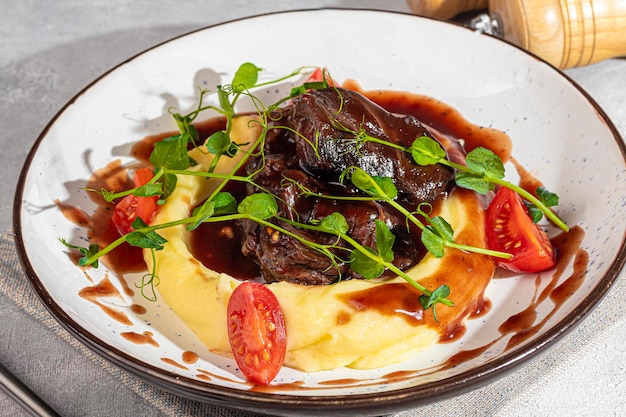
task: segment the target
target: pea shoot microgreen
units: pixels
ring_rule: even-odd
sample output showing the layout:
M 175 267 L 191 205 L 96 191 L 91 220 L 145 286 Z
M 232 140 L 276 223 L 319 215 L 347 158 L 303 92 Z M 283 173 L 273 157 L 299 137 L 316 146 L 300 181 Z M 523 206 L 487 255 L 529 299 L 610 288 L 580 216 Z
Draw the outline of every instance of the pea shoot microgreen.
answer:
M 504 180 L 505 170 L 501 159 L 492 151 L 483 147 L 479 147 L 471 151 L 466 155 L 465 166 L 453 162 L 447 159 L 446 151 L 438 142 L 427 136 L 417 137 L 409 148 L 368 135 L 363 128 L 358 131 L 351 131 L 336 120 L 332 123 L 336 127 L 352 134 L 355 138 L 343 140 L 352 140 L 357 150 L 367 142 L 376 143 L 409 152 L 416 163 L 421 166 L 440 164 L 456 169 L 455 182 L 458 186 L 484 194 L 494 189 L 495 184 L 509 188 L 517 193 L 523 198 L 532 219 L 536 223 L 542 219 L 544 215 L 548 218 L 558 227 L 567 232 L 570 228 L 549 208 L 559 205 L 558 195 L 549 191 L 544 187 L 538 187 L 535 191 L 536 196 L 522 187 Z
M 431 138 L 422 135 L 414 141 L 409 150 L 417 164 L 422 165 L 442 164 L 457 170 L 455 181 L 458 186 L 472 190 L 482 194 L 485 194 L 494 188 L 494 184 L 509 188 L 517 193 L 531 205 L 531 216 L 535 222 L 539 221 L 543 214 L 548 218 L 558 227 L 567 232 L 570 228 L 549 208 L 558 204 L 558 196 L 541 187 L 536 190 L 536 196 L 519 186 L 509 182 L 504 179 L 505 170 L 501 159 L 492 151 L 483 147 L 475 148 L 466 155 L 466 166 L 447 160 L 445 151 L 438 142 Z
M 385 177 L 371 176 L 359 167 L 353 166 L 346 169 L 342 174 L 341 179 L 350 179 L 353 184 L 367 195 L 377 200 L 383 201 L 393 207 L 405 216 L 407 220 L 417 226 L 422 232 L 421 239 L 427 250 L 435 257 L 444 257 L 444 248 L 448 247 L 502 258 L 511 258 L 510 254 L 477 247 L 459 244 L 453 241 L 454 232 L 450 224 L 440 216 L 430 218 L 426 212 L 420 210 L 416 213 L 412 213 L 395 200 L 398 192 L 391 178 Z M 414 214 L 419 214 L 427 220 L 428 224 L 422 223 Z
M 100 246 L 97 244 L 91 244 L 87 247 L 83 247 L 71 244 L 67 240 L 60 238 L 60 242 L 67 247 L 71 249 L 76 250 L 83 255 L 78 262 L 79 266 L 91 266 L 98 269 L 98 257 L 94 256 L 96 254 L 100 251 Z M 87 263 L 86 259 L 92 259 L 93 257 L 94 260 L 88 263 Z

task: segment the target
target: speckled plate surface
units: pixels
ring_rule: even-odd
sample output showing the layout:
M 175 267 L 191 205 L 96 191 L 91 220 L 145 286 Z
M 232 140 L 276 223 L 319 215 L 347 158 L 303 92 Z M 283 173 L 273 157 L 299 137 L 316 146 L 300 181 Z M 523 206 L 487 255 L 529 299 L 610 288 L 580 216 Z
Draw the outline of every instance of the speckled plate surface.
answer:
M 106 359 L 174 393 L 224 406 L 275 414 L 324 415 L 353 413 L 379 415 L 460 394 L 513 370 L 554 343 L 588 314 L 610 287 L 625 261 L 626 148 L 615 127 L 591 98 L 563 74 L 542 61 L 506 43 L 445 22 L 403 14 L 359 10 L 315 10 L 265 15 L 210 27 L 164 43 L 134 57 L 93 82 L 62 109 L 41 134 L 24 167 L 15 200 L 15 228 L 19 253 L 32 285 L 50 311 L 72 334 Z M 246 60 L 266 69 L 265 77 L 270 80 L 303 65 L 327 66 L 337 80 L 357 79 L 365 89 L 397 89 L 432 96 L 458 109 L 471 122 L 500 129 L 513 137 L 513 157 L 561 197 L 558 213 L 569 225 L 579 225 L 586 233 L 581 249 L 590 257 L 584 281 L 563 302 L 555 303 L 550 296 L 538 304 L 531 335 L 507 350 L 507 337 L 482 350 L 498 337 L 503 322 L 528 308 L 542 292 L 566 283 L 575 269 L 570 265 L 554 280 L 554 271 L 531 276 L 508 276 L 493 280 L 486 294 L 492 305 L 488 314 L 468 322 L 466 335 L 456 342 L 434 347 L 416 359 L 386 368 L 367 371 L 345 369 L 309 374 L 283 368 L 273 389 L 256 392 L 243 380 L 233 361 L 209 354 L 164 303 L 147 301 L 136 291 L 131 295 L 116 276 L 104 268 L 86 273 L 77 267 L 57 239 L 62 237 L 77 243 L 85 240 L 84 230 L 64 218 L 55 201 L 93 211 L 93 205 L 80 189 L 94 171 L 116 158 L 128 163 L 130 145 L 148 135 L 176 128 L 166 110 L 173 106 L 184 111 L 195 107 L 198 87 L 210 87 L 230 80 L 237 67 Z M 108 278 L 116 291 L 91 303 L 78 295 L 81 290 L 98 285 Z M 454 368 L 439 365 L 462 351 L 473 351 L 478 353 Z M 289 92 L 290 83 L 259 93 L 274 97 Z M 153 335 L 139 343 L 122 336 L 126 334 Z M 508 178 L 516 182 L 515 170 L 507 166 Z

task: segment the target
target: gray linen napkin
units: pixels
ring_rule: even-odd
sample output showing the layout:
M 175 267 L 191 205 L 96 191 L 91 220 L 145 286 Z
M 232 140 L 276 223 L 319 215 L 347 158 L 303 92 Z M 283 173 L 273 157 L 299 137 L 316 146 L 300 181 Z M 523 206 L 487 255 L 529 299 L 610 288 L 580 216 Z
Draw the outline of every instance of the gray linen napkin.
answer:
M 623 307 L 623 295 L 626 290 L 626 273 L 622 271 L 615 285 L 592 313 L 575 329 L 550 350 L 512 374 L 476 390 L 450 399 L 397 414 L 396 417 L 440 416 L 489 416 L 502 415 L 521 403 L 524 398 L 536 391 L 551 379 L 558 377 L 559 373 L 570 362 L 581 356 L 585 348 L 596 346 L 612 334 L 612 330 L 626 321 L 626 311 Z M 12 233 L 5 233 L 0 238 L 0 292 L 13 301 L 21 308 L 49 328 L 51 333 L 65 341 L 83 355 L 88 358 L 167 416 L 178 417 L 206 416 L 225 417 L 248 417 L 252 414 L 223 409 L 177 396 L 164 391 L 133 376 L 113 365 L 90 350 L 66 331 L 48 312 L 31 287 L 20 265 L 15 248 Z

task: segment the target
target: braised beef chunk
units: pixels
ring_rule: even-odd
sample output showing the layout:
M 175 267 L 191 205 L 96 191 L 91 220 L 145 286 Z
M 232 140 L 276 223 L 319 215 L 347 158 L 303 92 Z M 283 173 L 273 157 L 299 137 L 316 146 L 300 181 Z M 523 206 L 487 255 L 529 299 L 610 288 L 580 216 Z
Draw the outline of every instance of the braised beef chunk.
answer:
M 250 220 L 244 220 L 241 225 L 246 236 L 243 242 L 242 252 L 248 256 L 253 257 L 259 265 L 265 282 L 287 281 L 305 285 L 323 285 L 335 282 L 340 274 L 344 275 L 347 269 L 346 263 L 333 267 L 329 257 L 322 253 L 312 249 L 294 238 L 278 232 L 271 228 L 262 226 Z M 331 244 L 337 239 L 327 234 L 315 233 L 296 229 L 292 226 L 281 222 L 282 227 L 305 238 L 320 243 Z
M 432 202 L 449 187 L 453 172 L 442 166 L 421 167 L 412 162 L 408 154 L 391 146 L 370 142 L 357 143 L 354 135 L 363 133 L 381 140 L 408 147 L 416 137 L 430 134 L 415 117 L 395 115 L 387 112 L 358 93 L 348 90 L 325 89 L 310 92 L 295 99 L 276 122 L 276 126 L 288 126 L 274 129 L 267 136 L 263 154 L 250 159 L 246 168 L 248 174 L 254 174 L 254 182 L 266 192 L 274 194 L 279 204 L 278 216 L 301 223 L 314 223 L 335 212 L 341 212 L 349 224 L 348 235 L 365 247 L 375 248 L 375 219 L 383 220 L 396 237 L 394 247 L 394 265 L 404 270 L 420 261 L 425 252 L 416 230 L 407 230 L 407 220 L 389 205 L 371 201 L 350 201 L 304 196 L 301 190 L 306 189 L 312 193 L 339 196 L 362 196 L 361 192 L 348 184 L 339 183 L 339 176 L 349 166 L 358 166 L 371 175 L 391 177 L 399 191 L 399 201 L 411 209 L 421 202 Z M 309 241 L 332 246 L 332 252 L 336 255 L 334 264 L 328 256 L 293 237 L 252 221 L 246 220 L 239 222 L 243 232 L 242 253 L 258 262 L 265 282 L 286 281 L 308 285 L 329 284 L 341 279 L 362 278 L 349 268 L 349 247 L 332 235 L 297 228 L 284 221 L 274 220 L 275 224 Z M 248 193 L 258 192 L 260 188 L 248 185 Z
M 296 149 L 304 169 L 323 178 L 334 178 L 349 166 L 358 166 L 370 175 L 392 178 L 400 194 L 411 203 L 430 202 L 445 190 L 453 174 L 452 170 L 442 165 L 420 166 L 414 163 L 408 153 L 396 148 L 373 142 L 366 142 L 356 147 L 355 134 L 363 134 L 408 148 L 417 137 L 422 136 L 432 137 L 426 128 L 413 116 L 400 116 L 390 113 L 357 92 L 349 90 L 329 88 L 310 92 L 299 97 L 289 109 L 284 119 L 285 124 L 301 134 L 306 140 L 296 137 Z M 316 144 L 317 151 L 313 148 L 312 143 Z

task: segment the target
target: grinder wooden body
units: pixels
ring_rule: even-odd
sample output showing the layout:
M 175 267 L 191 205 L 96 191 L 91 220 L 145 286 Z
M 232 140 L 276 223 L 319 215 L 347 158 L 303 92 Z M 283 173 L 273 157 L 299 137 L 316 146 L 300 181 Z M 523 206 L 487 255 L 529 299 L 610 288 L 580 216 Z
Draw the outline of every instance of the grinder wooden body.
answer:
M 448 16 L 464 12 L 475 6 L 474 10 L 488 6 L 492 24 L 503 38 L 539 56 L 559 68 L 567 68 L 586 65 L 610 58 L 626 56 L 626 0 L 468 0 L 464 1 L 448 0 L 431 1 L 407 0 L 413 11 L 427 16 L 445 10 Z M 413 3 L 421 3 L 420 7 L 416 8 Z
M 559 68 L 567 68 L 587 65 L 610 58 L 626 55 L 626 0 L 490 0 L 489 8 L 491 17 L 502 21 L 503 38 L 538 55 Z

